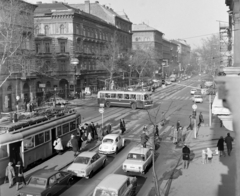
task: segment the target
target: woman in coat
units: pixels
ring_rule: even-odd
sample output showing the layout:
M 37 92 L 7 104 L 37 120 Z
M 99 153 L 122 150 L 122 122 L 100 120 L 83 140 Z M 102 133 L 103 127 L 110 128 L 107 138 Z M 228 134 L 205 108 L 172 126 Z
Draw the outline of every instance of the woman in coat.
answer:
M 74 156 L 78 156 L 77 155 L 79 151 L 78 141 L 77 138 L 73 135 L 71 135 L 71 142 L 72 148 L 74 152 Z
M 53 146 L 54 144 L 54 148 L 60 156 L 62 153 L 63 147 L 62 142 L 60 137 L 57 137 L 56 141 L 55 139 Z
M 125 123 L 123 119 L 120 119 L 120 125 L 121 133 L 122 135 L 125 131 Z
M 224 140 L 222 136 L 221 136 L 219 140 L 218 141 L 217 145 L 219 153 L 219 157 L 220 156 L 224 155 L 225 157 L 224 148 Z
M 14 168 L 12 166 L 12 162 L 9 162 L 7 167 L 6 170 L 5 175 L 8 179 L 9 183 L 9 187 L 10 189 L 13 185 L 13 180 L 15 176 Z
M 17 192 L 19 188 L 19 183 L 23 183 L 22 182 L 26 185 L 26 182 L 24 176 L 23 167 L 20 161 L 18 161 L 16 167 L 16 182 L 17 182 L 16 186 L 17 184 L 16 188 Z

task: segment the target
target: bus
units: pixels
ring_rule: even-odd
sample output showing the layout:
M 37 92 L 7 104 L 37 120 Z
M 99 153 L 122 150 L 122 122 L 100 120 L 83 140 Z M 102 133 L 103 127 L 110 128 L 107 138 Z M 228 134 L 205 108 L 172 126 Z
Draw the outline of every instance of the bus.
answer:
M 151 98 L 151 92 L 139 91 L 119 91 L 115 90 L 117 91 L 99 91 L 97 97 L 99 106 L 101 105 L 99 104 L 104 104 L 105 107 L 117 106 L 126 107 L 130 107 L 135 110 L 135 109 L 139 108 L 143 109 L 149 107 L 153 105 L 153 102 Z
M 13 125 L 16 123 L 5 124 L 1 124 L 0 127 L 1 131 L 0 136 L 0 179 L 4 178 L 5 174 L 5 170 L 7 166 L 10 161 L 15 165 L 19 161 L 23 163 L 24 169 L 31 167 L 37 163 L 46 159 L 50 157 L 56 153 L 53 146 L 53 143 L 57 137 L 61 137 L 63 146 L 66 147 L 67 143 L 72 135 L 70 134 L 75 134 L 77 130 L 77 125 L 81 123 L 81 115 L 73 110 L 72 111 L 63 113 L 63 115 L 59 116 L 55 116 L 46 120 L 27 126 L 26 125 L 26 119 L 21 127 Z M 18 125 L 22 124 L 18 121 Z M 30 122 L 34 120 L 29 119 Z M 16 126 L 18 128 L 15 130 Z

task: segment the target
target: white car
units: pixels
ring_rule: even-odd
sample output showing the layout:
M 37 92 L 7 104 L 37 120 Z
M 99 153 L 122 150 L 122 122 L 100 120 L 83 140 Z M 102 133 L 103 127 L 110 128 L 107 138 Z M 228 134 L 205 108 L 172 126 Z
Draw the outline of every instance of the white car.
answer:
M 73 162 L 67 169 L 68 172 L 70 173 L 74 176 L 80 177 L 91 178 L 96 171 L 105 166 L 107 159 L 105 155 L 97 154 L 99 153 L 91 151 L 88 151 L 80 153 L 76 158 L 75 158 Z
M 95 188 L 93 194 L 93 196 L 135 196 L 136 194 L 137 182 L 137 178 L 118 174 L 110 174 L 104 178 Z
M 123 163 L 122 168 L 124 172 L 135 172 L 145 174 L 145 173 L 151 164 L 152 162 L 152 158 L 153 154 L 150 148 L 144 148 L 141 146 L 136 146 L 129 152 L 127 158 Z
M 173 83 L 170 81 L 166 80 L 165 83 L 167 85 L 171 85 Z
M 197 89 L 191 89 L 190 94 L 193 95 L 195 94 L 196 90 Z
M 193 98 L 193 102 L 198 103 L 203 103 L 203 97 L 200 95 L 195 95 Z
M 118 134 L 109 134 L 107 135 L 103 138 L 102 143 L 99 147 L 99 153 L 102 154 L 115 154 L 113 153 L 117 154 L 120 149 L 124 147 L 124 139 Z

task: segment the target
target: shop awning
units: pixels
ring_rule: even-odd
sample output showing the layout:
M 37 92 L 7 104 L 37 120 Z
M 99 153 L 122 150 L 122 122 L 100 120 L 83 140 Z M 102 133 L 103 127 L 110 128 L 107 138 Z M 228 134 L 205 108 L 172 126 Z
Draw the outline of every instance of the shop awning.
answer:
M 230 110 L 224 107 L 223 106 L 222 100 L 218 98 L 218 94 L 217 92 L 213 102 L 212 107 L 212 113 L 215 115 L 229 115 L 232 113 L 229 111 Z

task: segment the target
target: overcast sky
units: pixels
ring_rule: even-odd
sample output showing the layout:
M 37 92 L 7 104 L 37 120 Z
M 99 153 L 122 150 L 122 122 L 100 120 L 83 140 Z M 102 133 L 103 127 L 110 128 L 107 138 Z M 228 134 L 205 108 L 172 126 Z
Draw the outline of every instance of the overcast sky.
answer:
M 184 39 L 191 45 L 192 49 L 201 44 L 201 39 L 208 37 L 202 35 L 216 34 L 219 30 L 219 21 L 228 21 L 228 16 L 227 12 L 228 8 L 225 4 L 225 0 L 98 0 L 100 4 L 104 4 L 112 8 L 117 12 L 121 12 L 124 10 L 133 24 L 138 24 L 143 22 L 156 29 L 164 33 L 166 39 Z M 62 0 L 62 1 L 70 4 L 73 3 L 84 3 L 84 0 Z M 35 3 L 41 0 L 27 0 L 28 2 Z M 49 3 L 53 1 L 49 0 L 42 0 L 42 2 L 46 2 Z M 91 2 L 95 2 L 95 0 L 91 0 Z

